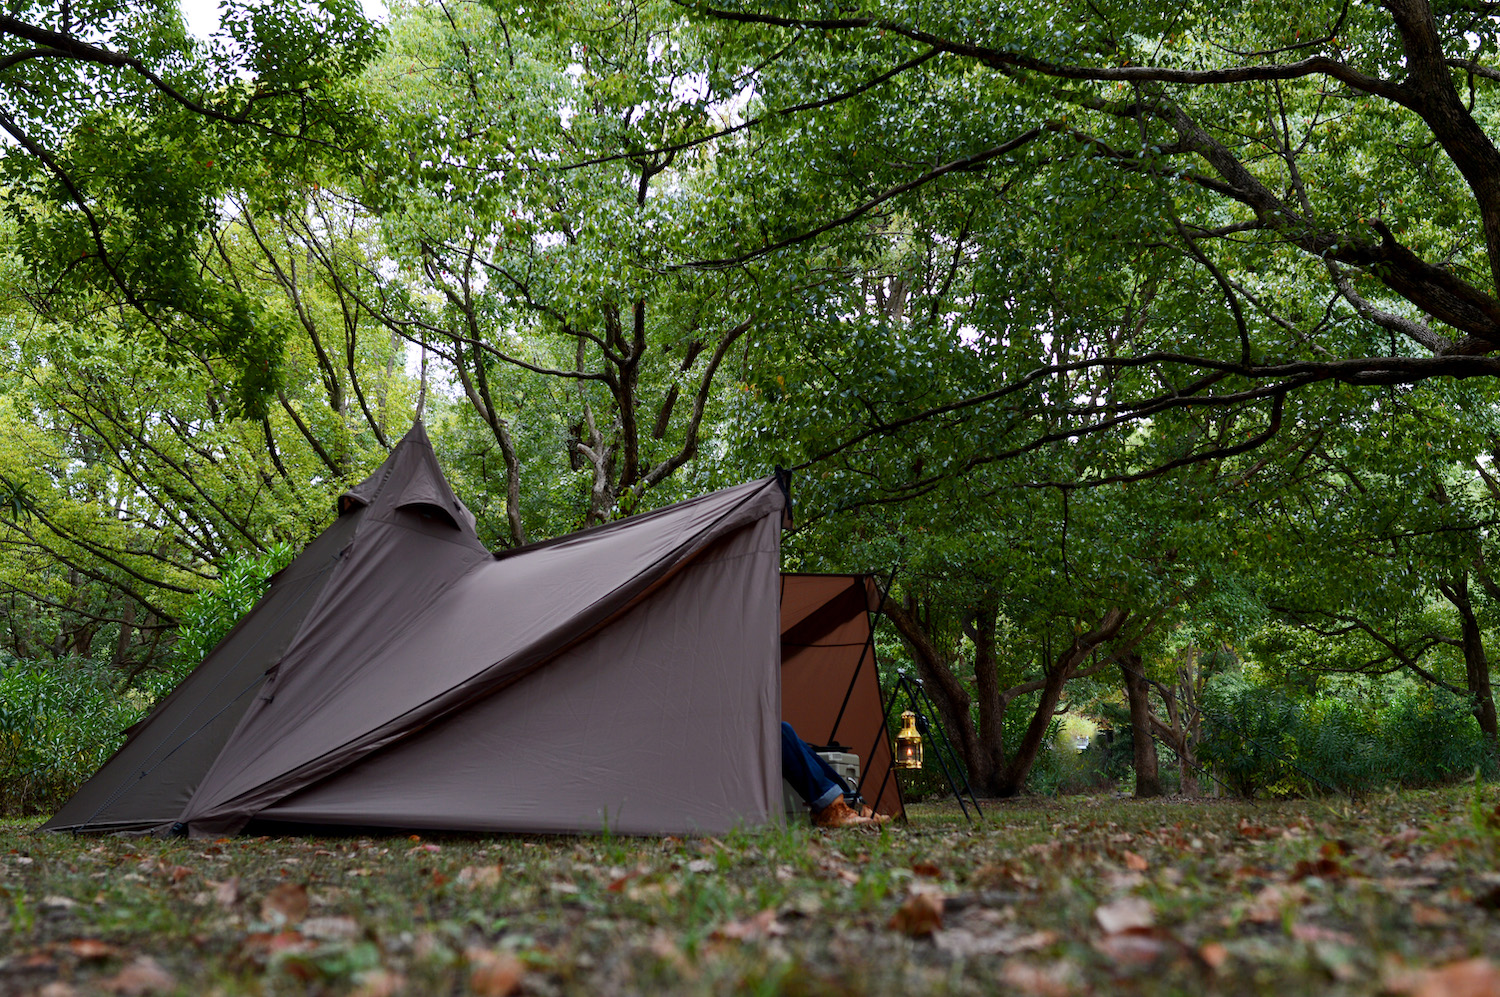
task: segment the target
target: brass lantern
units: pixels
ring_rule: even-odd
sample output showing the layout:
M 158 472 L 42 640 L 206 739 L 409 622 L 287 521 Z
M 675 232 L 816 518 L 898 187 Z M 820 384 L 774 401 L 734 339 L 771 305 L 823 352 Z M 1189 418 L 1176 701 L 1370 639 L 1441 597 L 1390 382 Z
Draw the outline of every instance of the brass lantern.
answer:
M 895 763 L 896 767 L 904 769 L 920 769 L 923 764 L 923 751 L 922 738 L 916 727 L 916 714 L 909 710 L 901 714 L 901 729 L 897 736 L 896 758 Z

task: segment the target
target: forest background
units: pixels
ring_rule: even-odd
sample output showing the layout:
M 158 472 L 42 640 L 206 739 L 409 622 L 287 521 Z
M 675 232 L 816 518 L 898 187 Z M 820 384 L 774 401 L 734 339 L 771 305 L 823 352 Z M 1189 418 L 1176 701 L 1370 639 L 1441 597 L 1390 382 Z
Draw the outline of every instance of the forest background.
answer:
M 1495 526 L 1500 453 L 1500 151 L 1495 146 L 1500 29 L 1488 5 L 1391 0 L 1381 5 L 1054 3 L 1020 12 L 998 4 L 626 1 L 398 3 L 378 25 L 348 0 L 224 4 L 214 36 L 190 35 L 171 2 L 15 4 L 0 19 L 1 184 L 0 371 L 0 808 L 22 813 L 54 807 L 255 600 L 265 579 L 332 519 L 338 493 L 373 468 L 418 415 L 492 548 L 525 544 L 790 467 L 798 527 L 785 539 L 788 570 L 871 571 L 887 579 L 885 663 L 921 676 L 980 795 L 1092 788 L 1281 795 L 1433 784 L 1496 771 L 1498 737 L 1489 652 L 1500 624 Z M 1115 733 L 1080 757 L 1058 740 L 1060 719 L 1083 716 Z

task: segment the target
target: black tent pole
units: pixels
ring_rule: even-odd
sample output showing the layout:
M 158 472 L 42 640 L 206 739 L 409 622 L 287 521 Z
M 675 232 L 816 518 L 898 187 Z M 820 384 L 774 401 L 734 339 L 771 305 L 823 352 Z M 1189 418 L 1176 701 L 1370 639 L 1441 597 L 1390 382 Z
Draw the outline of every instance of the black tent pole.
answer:
M 898 678 L 898 684 L 905 689 L 910 703 L 916 715 L 916 723 L 919 733 L 929 734 L 930 726 L 917 695 L 913 690 L 911 682 L 902 671 Z M 934 756 L 952 792 L 959 803 L 966 819 L 970 819 L 967 805 L 949 770 L 939 743 L 934 741 Z M 959 768 L 958 759 L 946 737 L 940 721 L 936 724 L 942 745 L 946 745 L 952 757 L 955 768 Z M 916 687 L 920 692 L 921 686 L 918 682 Z M 976 800 L 975 806 L 977 812 L 978 808 Z
M 982 817 L 982 811 L 970 784 L 965 770 L 942 725 L 939 713 L 928 695 L 921 680 L 917 679 L 915 683 L 917 693 L 926 704 L 936 723 L 937 731 L 942 743 L 946 748 L 962 781 L 976 812 Z M 919 728 L 926 721 L 919 708 L 918 712 Z M 953 792 L 958 796 L 962 806 L 962 797 L 955 786 Z M 903 673 L 901 681 L 907 681 Z M 938 752 L 940 762 L 941 764 L 941 752 Z M 909 697 L 912 695 L 908 690 Z M 950 786 L 952 781 L 950 777 Z
M 883 612 L 883 608 L 897 569 L 893 568 L 885 587 L 880 590 L 881 598 L 869 622 L 869 631 L 858 663 L 849 684 L 837 715 L 831 729 L 827 743 L 834 744 L 837 731 L 867 657 L 874 659 L 873 647 L 875 628 Z

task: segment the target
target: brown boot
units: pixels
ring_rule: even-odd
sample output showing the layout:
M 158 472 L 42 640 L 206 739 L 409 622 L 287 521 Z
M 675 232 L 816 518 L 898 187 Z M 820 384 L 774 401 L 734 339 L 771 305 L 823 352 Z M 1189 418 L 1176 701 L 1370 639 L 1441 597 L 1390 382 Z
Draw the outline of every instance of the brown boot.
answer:
M 848 806 L 841 794 L 827 806 L 812 815 L 812 821 L 815 826 L 822 828 L 835 828 L 869 826 L 877 826 L 886 822 L 889 818 L 885 816 L 863 816 Z

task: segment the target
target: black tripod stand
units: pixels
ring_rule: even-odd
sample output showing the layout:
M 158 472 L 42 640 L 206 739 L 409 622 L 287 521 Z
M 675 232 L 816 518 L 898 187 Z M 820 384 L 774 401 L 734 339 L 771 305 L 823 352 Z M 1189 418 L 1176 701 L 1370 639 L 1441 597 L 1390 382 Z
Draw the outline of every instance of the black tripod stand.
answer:
M 957 755 L 942 726 L 938 712 L 925 692 L 921 679 L 910 679 L 904 670 L 898 670 L 896 683 L 885 712 L 885 726 L 888 731 L 892 711 L 898 703 L 900 694 L 904 693 L 911 710 L 915 714 L 917 730 L 925 740 L 930 739 L 933 745 L 933 754 L 966 818 L 971 820 L 964 796 L 965 791 L 977 815 L 982 816 L 982 812 Z M 956 781 L 949 768 L 949 762 L 963 784 L 964 792 L 960 792 Z M 937 738 L 930 737 L 932 730 L 936 732 Z M 945 761 L 943 748 L 949 757 Z M 928 712 L 933 719 L 929 723 Z

